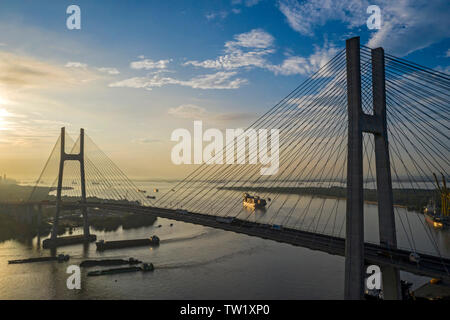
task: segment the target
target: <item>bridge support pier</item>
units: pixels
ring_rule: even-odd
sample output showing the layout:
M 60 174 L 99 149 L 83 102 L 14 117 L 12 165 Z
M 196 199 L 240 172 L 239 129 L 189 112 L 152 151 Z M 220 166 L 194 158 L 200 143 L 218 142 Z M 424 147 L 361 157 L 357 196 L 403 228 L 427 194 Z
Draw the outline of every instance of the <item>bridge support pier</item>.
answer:
M 58 178 L 56 209 L 55 215 L 53 223 L 52 235 L 51 236 L 52 240 L 56 241 L 58 233 L 59 217 L 61 210 L 62 183 L 63 181 L 64 165 L 65 161 L 79 161 L 80 165 L 81 195 L 81 210 L 83 215 L 84 227 L 84 238 L 89 239 L 90 234 L 89 229 L 88 214 L 86 206 L 86 186 L 85 182 L 84 149 L 84 129 L 80 129 L 80 150 L 78 154 L 69 154 L 65 153 L 65 130 L 64 126 L 61 130 L 60 145 L 61 145 L 60 156 L 60 162 Z
M 395 223 L 395 218 L 393 206 L 393 197 L 389 150 L 387 128 L 386 109 L 385 73 L 384 56 L 384 50 L 381 48 L 371 50 L 372 66 L 372 75 L 373 117 L 377 128 L 373 128 L 372 133 L 374 134 L 375 146 L 376 175 L 377 185 L 378 208 L 379 228 L 379 236 L 380 244 L 389 248 L 396 249 L 397 245 Z M 400 277 L 399 270 L 393 267 L 381 266 L 383 282 L 383 290 L 384 298 L 388 300 L 396 300 L 401 299 Z
M 347 170 L 347 193 L 346 216 L 345 268 L 345 284 L 344 293 L 345 299 L 357 300 L 363 298 L 364 290 L 364 214 L 363 181 L 362 117 L 361 94 L 360 55 L 360 48 L 359 37 L 346 40 L 347 78 L 348 120 L 348 147 Z
M 375 151 L 379 225 L 380 245 L 396 250 L 397 244 L 396 239 L 395 218 L 393 208 L 393 199 L 387 131 L 384 58 L 384 52 L 382 48 L 372 49 L 372 75 L 373 115 L 365 114 L 362 109 L 361 92 L 360 49 L 359 37 L 349 39 L 346 43 L 347 74 L 348 120 L 348 148 L 347 171 L 347 194 L 345 268 L 345 299 L 362 299 L 364 295 L 364 281 L 365 277 L 364 262 L 364 197 L 363 192 L 364 188 L 363 181 L 363 132 L 372 133 L 375 138 Z M 400 279 L 398 269 L 381 265 L 383 280 L 383 291 L 385 299 L 397 299 L 401 298 L 400 287 Z

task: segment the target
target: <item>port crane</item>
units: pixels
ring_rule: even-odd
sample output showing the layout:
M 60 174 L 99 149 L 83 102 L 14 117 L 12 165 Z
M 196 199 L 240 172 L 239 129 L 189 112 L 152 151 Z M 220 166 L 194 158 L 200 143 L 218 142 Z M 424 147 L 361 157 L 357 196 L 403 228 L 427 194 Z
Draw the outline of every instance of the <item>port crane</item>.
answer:
M 450 216 L 449 215 L 450 209 L 449 207 L 450 203 L 450 194 L 447 188 L 446 183 L 446 179 L 443 173 L 442 174 L 441 172 L 443 185 L 441 189 L 437 176 L 434 172 L 433 174 L 436 182 L 437 188 L 440 194 L 441 198 L 441 216 L 446 217 Z

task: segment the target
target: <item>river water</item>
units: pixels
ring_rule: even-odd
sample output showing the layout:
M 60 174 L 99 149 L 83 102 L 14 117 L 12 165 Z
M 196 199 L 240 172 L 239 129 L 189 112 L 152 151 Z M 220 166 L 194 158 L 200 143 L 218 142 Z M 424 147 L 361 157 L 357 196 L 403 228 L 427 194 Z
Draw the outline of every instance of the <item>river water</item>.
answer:
M 155 234 L 161 238 L 160 247 L 153 248 L 143 247 L 97 252 L 94 243 L 84 247 L 80 245 L 61 247 L 57 252 L 71 255 L 70 261 L 62 263 L 54 262 L 8 265 L 8 260 L 49 255 L 49 250 L 39 249 L 37 237 L 25 243 L 12 240 L 0 243 L 0 299 L 343 299 L 344 258 L 289 245 L 200 226 L 158 218 L 153 226 L 127 230 L 120 229 L 110 232 L 91 231 L 100 239 L 109 240 L 145 238 Z M 436 243 L 442 255 L 450 257 L 450 232 L 446 230 L 435 230 L 426 225 L 422 216 L 400 208 L 403 219 L 397 221 L 399 247 L 415 247 L 418 251 L 435 252 Z M 155 264 L 155 272 L 121 274 L 96 277 L 86 277 L 88 271 L 102 268 L 82 269 L 81 290 L 71 290 L 67 288 L 66 281 L 69 276 L 66 272 L 68 265 L 79 264 L 83 259 L 114 258 L 128 258 L 131 257 Z M 366 240 L 376 242 L 378 229 L 376 205 L 365 204 Z M 137 182 L 138 187 L 150 190 L 157 188 L 163 193 L 171 188 L 172 183 L 159 181 Z M 403 279 L 413 282 L 414 289 L 430 279 L 401 272 Z M 414 244 L 407 236 L 406 229 L 414 235 Z M 410 218 L 405 226 L 405 214 Z M 344 214 L 343 209 L 339 209 L 338 215 Z M 340 200 L 339 208 L 346 202 Z M 435 240 L 435 245 L 430 241 L 430 237 Z M 75 230 L 74 235 L 82 231 Z

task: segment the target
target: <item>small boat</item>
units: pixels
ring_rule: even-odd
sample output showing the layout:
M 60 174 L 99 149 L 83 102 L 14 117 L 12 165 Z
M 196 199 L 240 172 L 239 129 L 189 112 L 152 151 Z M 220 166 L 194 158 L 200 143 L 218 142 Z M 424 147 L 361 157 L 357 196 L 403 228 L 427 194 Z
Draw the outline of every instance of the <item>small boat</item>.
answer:
M 243 203 L 244 207 L 255 208 L 263 208 L 265 207 L 267 203 L 265 199 L 263 199 L 258 196 L 251 196 L 250 194 L 246 193 L 244 193 L 243 196 Z
M 142 271 L 146 272 L 149 271 L 153 271 L 154 269 L 154 265 L 151 263 L 143 263 L 142 266 Z
M 142 193 L 146 193 L 147 191 L 146 190 L 138 189 L 138 192 Z
M 156 199 L 156 197 L 154 196 L 149 196 L 149 195 L 145 197 L 148 199 Z
M 156 193 L 160 191 L 156 188 L 155 187 L 153 191 Z

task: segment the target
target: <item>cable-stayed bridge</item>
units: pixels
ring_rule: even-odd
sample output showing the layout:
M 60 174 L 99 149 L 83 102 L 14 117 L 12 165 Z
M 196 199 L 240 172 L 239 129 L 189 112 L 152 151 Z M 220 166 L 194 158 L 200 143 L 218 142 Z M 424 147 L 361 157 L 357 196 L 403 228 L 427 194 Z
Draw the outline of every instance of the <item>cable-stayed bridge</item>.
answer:
M 345 298 L 362 299 L 366 264 L 378 264 L 382 269 L 385 298 L 400 298 L 399 270 L 450 280 L 450 260 L 432 227 L 425 220 L 421 210 L 431 201 L 439 202 L 433 173 L 445 175 L 449 172 L 449 95 L 450 79 L 448 75 L 384 53 L 383 49 L 370 49 L 359 44 L 359 37 L 347 40 L 346 47 L 318 71 L 253 123 L 247 129 L 279 129 L 279 169 L 275 175 L 261 175 L 262 163 L 230 164 L 204 163 L 156 200 L 146 196 L 83 131 L 75 142 L 63 130 L 28 200 L 17 205 L 55 206 L 55 215 L 52 239 L 57 241 L 59 215 L 66 208 L 79 208 L 84 215 L 85 237 L 89 237 L 89 214 L 95 214 L 95 208 L 141 213 L 207 226 L 305 247 L 346 257 Z M 233 161 L 238 162 L 237 154 L 242 153 L 246 159 L 259 152 L 258 140 L 244 133 L 233 141 Z M 245 209 L 242 203 L 242 192 L 259 195 L 268 202 L 264 209 Z M 231 146 L 225 145 L 213 158 L 219 159 L 224 157 Z M 411 261 L 410 253 L 419 253 L 420 262 Z M 267 144 L 271 147 L 273 136 L 267 136 Z

